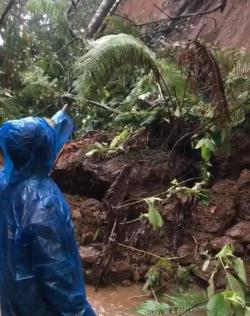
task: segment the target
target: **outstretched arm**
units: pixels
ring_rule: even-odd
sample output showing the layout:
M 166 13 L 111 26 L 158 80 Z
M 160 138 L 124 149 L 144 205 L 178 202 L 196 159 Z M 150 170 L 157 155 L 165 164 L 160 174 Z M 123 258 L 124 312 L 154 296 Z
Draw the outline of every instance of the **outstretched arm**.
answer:
M 68 104 L 64 105 L 63 109 L 57 112 L 52 118 L 55 124 L 56 136 L 56 149 L 57 153 L 59 152 L 65 143 L 69 140 L 71 135 L 74 130 L 74 124 L 72 119 L 70 115 L 69 114 L 69 107 L 71 107 Z

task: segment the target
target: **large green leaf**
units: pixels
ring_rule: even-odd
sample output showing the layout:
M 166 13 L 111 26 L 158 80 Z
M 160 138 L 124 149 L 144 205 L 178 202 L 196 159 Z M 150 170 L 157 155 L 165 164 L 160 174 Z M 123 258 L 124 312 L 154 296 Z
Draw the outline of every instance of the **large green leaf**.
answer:
M 207 305 L 207 312 L 208 316 L 228 316 L 232 315 L 230 313 L 229 307 L 227 303 L 223 294 L 217 294 L 210 298 L 210 299 Z
M 240 279 L 241 280 L 246 284 L 247 282 L 246 270 L 245 269 L 243 260 L 241 258 L 237 258 L 235 261 L 234 266 L 235 271 Z
M 231 290 L 239 295 L 242 299 L 243 300 L 245 301 L 245 294 L 240 283 L 232 274 L 228 273 L 226 274 L 228 286 L 230 289 Z

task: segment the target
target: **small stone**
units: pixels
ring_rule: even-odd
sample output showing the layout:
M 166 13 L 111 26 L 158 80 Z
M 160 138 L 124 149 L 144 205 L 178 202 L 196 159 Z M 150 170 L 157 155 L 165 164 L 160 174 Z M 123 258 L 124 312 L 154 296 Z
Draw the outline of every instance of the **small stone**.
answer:
M 244 247 L 239 243 L 235 241 L 235 240 L 228 236 L 224 236 L 222 237 L 218 237 L 214 239 L 210 242 L 210 245 L 213 251 L 218 252 L 226 245 L 230 245 L 231 244 L 233 246 L 235 254 L 239 255 L 243 255 L 244 253 Z
M 95 248 L 91 246 L 88 246 L 84 247 L 80 247 L 79 251 L 80 253 L 81 260 L 83 264 L 84 265 L 89 266 L 96 262 L 97 259 L 100 253 L 100 251 Z
M 250 243 L 250 221 L 242 221 L 240 222 L 229 229 L 226 233 L 226 235 L 230 237 L 235 239 L 241 243 Z
M 178 259 L 181 265 L 188 265 L 194 262 L 194 255 L 195 247 L 193 245 L 189 244 L 185 244 L 178 248 L 177 252 L 177 256 L 181 258 Z
M 133 276 L 133 269 L 131 265 L 129 265 L 129 263 L 125 261 L 117 261 L 113 263 L 111 270 L 110 277 L 113 282 L 121 282 L 125 280 L 132 280 Z
M 122 286 L 124 287 L 128 287 L 132 285 L 133 284 L 132 281 L 128 280 L 123 280 L 121 283 Z
M 241 191 L 241 189 L 249 188 L 250 186 L 250 170 L 246 169 L 244 169 L 241 173 L 239 178 L 237 182 L 238 186 L 238 187 Z

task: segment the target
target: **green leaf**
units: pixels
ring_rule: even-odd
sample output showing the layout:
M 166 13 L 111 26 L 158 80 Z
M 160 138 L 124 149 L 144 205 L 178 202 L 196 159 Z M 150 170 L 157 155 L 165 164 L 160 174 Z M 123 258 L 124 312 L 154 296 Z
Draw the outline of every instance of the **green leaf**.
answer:
M 246 285 L 247 283 L 247 279 L 246 272 L 243 260 L 241 258 L 237 258 L 235 261 L 234 265 L 234 269 L 241 281 L 242 280 Z
M 207 305 L 207 315 L 210 316 L 229 316 L 229 309 L 224 296 L 223 294 L 217 294 L 213 296 L 212 296 L 209 301 Z
M 215 151 L 216 147 L 216 145 L 213 139 L 209 138 L 206 138 L 204 142 L 204 145 L 208 148 L 213 152 Z
M 245 295 L 244 291 L 241 286 L 240 282 L 232 275 L 232 274 L 228 273 L 226 275 L 228 283 L 229 288 L 234 292 L 238 294 L 242 299 L 243 300 L 245 301 Z
M 214 277 L 217 270 L 215 269 L 211 275 L 209 280 L 208 283 L 209 281 L 209 286 L 207 288 L 207 294 L 210 299 L 215 293 Z
M 124 130 L 113 139 L 110 145 L 110 149 L 113 150 L 111 149 L 116 149 L 118 147 L 128 138 L 129 134 L 129 131 L 130 130 L 126 129 Z
M 200 139 L 196 146 L 195 145 L 195 149 L 201 149 L 201 155 L 203 159 L 207 162 L 210 160 L 212 154 L 215 150 L 216 149 L 216 145 L 213 139 L 209 137 L 205 137 L 201 139 Z
M 206 146 L 204 144 L 201 148 L 201 155 L 202 157 L 206 162 L 210 160 L 212 154 L 211 150 Z
M 205 141 L 205 140 L 203 137 L 202 140 L 201 138 L 195 147 L 195 149 L 200 149 L 203 145 L 204 147 Z
M 155 206 L 155 201 L 161 199 L 152 198 L 148 198 L 143 200 L 148 204 L 148 218 L 150 223 L 153 227 L 154 231 L 155 230 L 162 227 L 164 222 L 163 221 L 162 217 L 160 213 Z

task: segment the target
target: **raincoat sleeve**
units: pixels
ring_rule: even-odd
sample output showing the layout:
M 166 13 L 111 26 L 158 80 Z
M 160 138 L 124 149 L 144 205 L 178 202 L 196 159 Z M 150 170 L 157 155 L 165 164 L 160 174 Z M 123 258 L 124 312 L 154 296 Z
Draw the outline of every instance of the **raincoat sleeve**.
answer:
M 53 308 L 55 315 L 70 316 L 96 316 L 87 300 L 81 277 L 81 270 L 78 252 L 73 233 L 71 219 L 64 220 L 65 217 L 59 209 L 63 207 L 61 202 L 57 200 L 57 204 L 52 203 L 49 207 L 41 207 L 41 202 L 37 205 L 33 205 L 33 211 L 34 217 L 30 226 L 31 238 L 31 247 L 32 269 L 38 284 L 45 299 Z
M 56 113 L 52 118 L 55 124 L 56 136 L 56 151 L 59 152 L 63 146 L 69 139 L 71 135 L 74 130 L 74 124 L 72 119 L 68 113 L 62 110 Z

